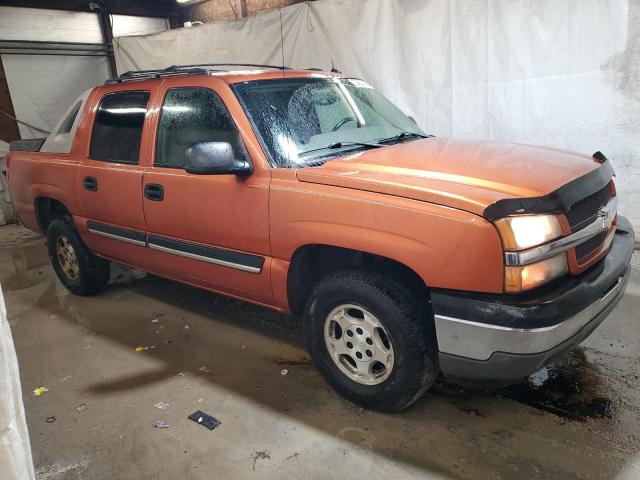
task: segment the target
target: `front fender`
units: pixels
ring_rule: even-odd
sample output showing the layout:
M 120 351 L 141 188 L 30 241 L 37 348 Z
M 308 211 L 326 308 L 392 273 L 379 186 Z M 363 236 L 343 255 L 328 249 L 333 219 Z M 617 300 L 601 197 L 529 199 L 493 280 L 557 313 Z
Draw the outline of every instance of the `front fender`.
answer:
M 417 273 L 429 287 L 484 292 L 503 292 L 503 257 L 501 243 L 496 229 L 491 223 L 475 214 L 438 205 L 374 193 L 341 189 L 320 185 L 306 185 L 298 188 L 281 188 L 272 185 L 270 213 L 272 254 L 275 258 L 290 261 L 295 251 L 303 245 L 318 244 L 347 248 L 374 254 L 397 261 Z

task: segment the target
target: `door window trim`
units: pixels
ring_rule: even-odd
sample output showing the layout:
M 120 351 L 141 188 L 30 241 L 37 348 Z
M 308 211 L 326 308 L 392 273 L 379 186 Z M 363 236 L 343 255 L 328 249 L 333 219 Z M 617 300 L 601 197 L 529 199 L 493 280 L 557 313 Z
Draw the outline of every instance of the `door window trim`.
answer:
M 171 90 L 184 90 L 188 89 L 209 90 L 218 98 L 226 110 L 231 120 L 239 141 L 245 149 L 248 155 L 248 150 L 236 123 L 236 121 L 221 95 L 213 88 L 201 85 L 192 85 L 188 86 L 174 86 L 166 88 L 163 94 L 162 102 L 158 110 L 155 135 L 153 143 L 153 159 L 152 168 L 164 168 L 178 170 L 184 170 L 184 166 L 170 165 L 165 165 L 157 164 L 158 139 L 162 118 L 163 108 L 165 104 L 167 96 Z

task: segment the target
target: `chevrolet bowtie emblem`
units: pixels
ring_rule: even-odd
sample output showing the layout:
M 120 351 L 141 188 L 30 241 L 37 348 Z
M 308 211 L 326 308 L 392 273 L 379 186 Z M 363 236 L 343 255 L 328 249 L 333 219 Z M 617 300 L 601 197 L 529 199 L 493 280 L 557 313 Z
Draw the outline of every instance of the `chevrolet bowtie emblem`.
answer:
M 603 230 L 608 230 L 611 226 L 613 222 L 613 219 L 615 215 L 615 209 L 606 207 L 598 210 L 598 217 L 602 219 L 602 226 Z

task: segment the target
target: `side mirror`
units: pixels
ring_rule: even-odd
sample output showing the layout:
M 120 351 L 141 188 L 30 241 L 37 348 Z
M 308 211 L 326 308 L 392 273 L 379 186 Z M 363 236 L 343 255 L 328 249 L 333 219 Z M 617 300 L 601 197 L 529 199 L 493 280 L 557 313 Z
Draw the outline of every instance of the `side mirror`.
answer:
M 222 175 L 229 174 L 245 176 L 252 174 L 253 167 L 250 161 L 246 158 L 246 154 L 241 158 L 237 158 L 234 153 L 231 144 L 227 142 L 201 142 L 193 145 L 185 151 L 185 170 L 190 173 L 197 174 L 207 174 Z

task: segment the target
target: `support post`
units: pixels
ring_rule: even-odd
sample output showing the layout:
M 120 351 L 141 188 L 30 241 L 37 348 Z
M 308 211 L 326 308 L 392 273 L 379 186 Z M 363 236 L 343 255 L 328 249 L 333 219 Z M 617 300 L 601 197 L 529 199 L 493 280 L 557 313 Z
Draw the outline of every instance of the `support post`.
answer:
M 107 55 L 109 63 L 111 76 L 116 78 L 117 72 L 114 53 L 113 50 L 113 34 L 110 16 L 109 12 L 102 8 L 97 13 L 98 15 L 104 44 L 107 44 L 110 49 Z

